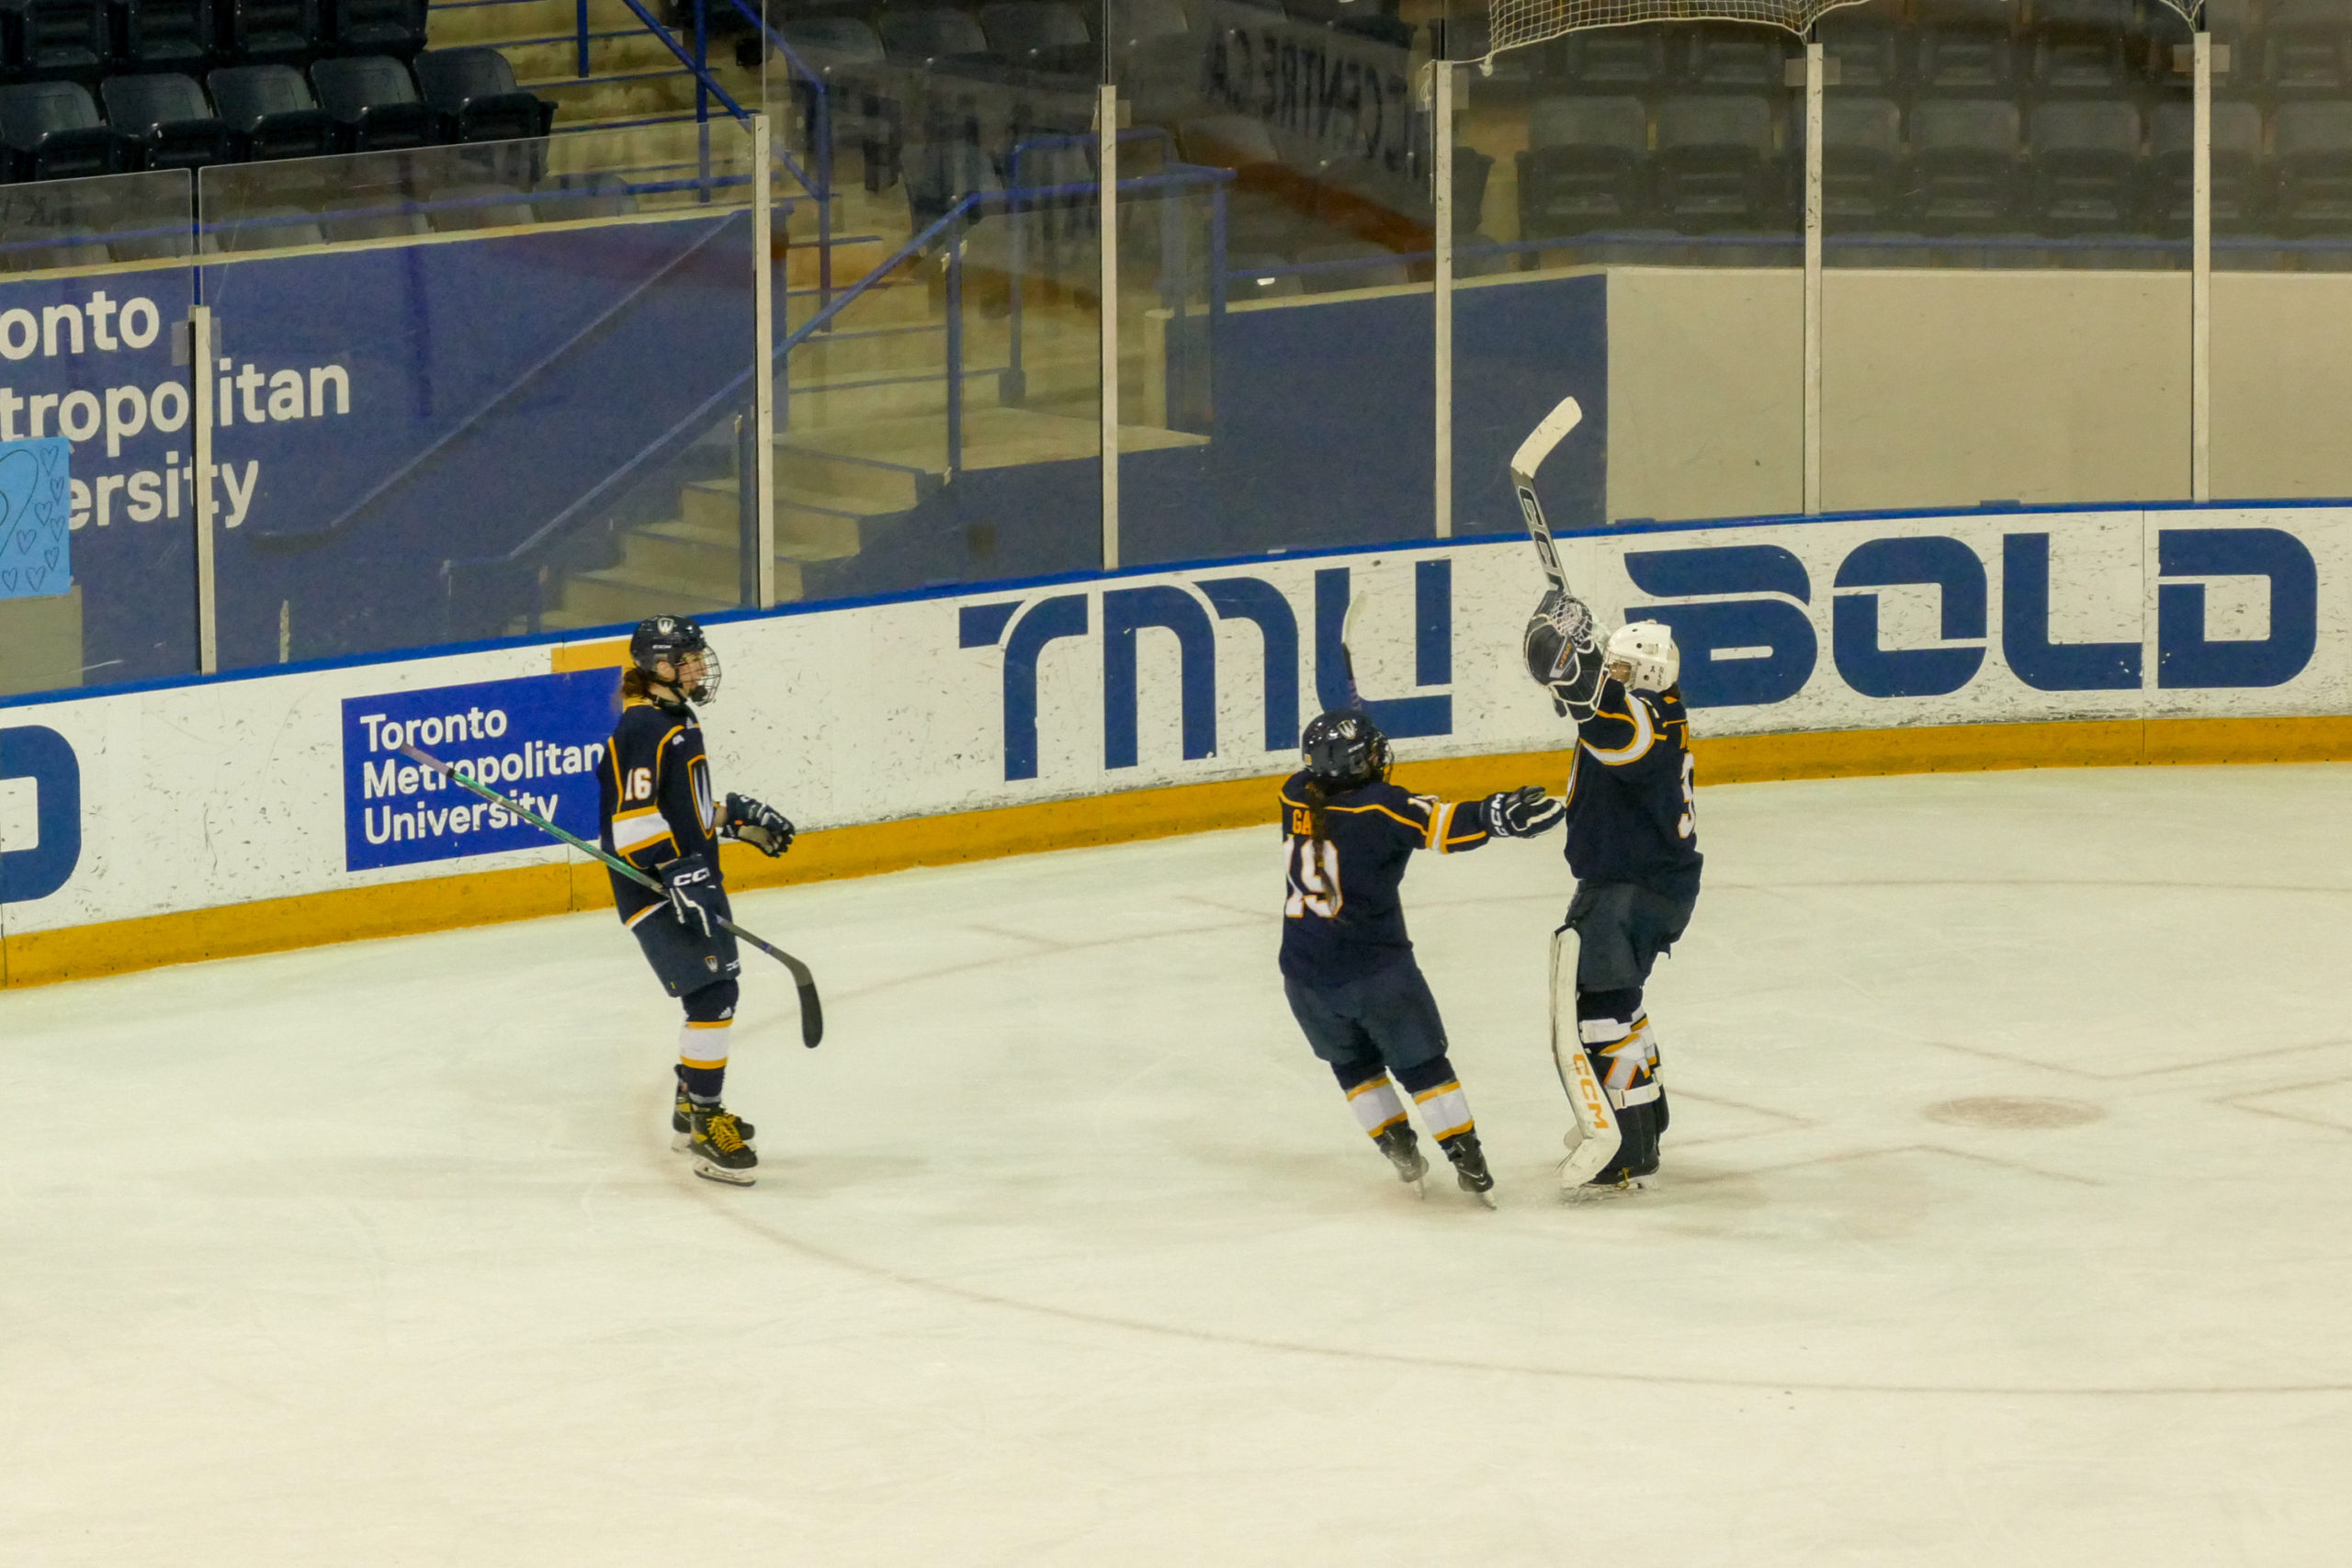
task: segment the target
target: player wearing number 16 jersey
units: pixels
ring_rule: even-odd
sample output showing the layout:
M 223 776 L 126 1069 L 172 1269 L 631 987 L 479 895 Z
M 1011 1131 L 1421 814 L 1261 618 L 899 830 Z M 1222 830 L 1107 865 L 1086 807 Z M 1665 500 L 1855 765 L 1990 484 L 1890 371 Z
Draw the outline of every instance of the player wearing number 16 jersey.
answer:
M 1418 1183 L 1428 1170 L 1397 1089 L 1412 1095 L 1428 1127 L 1454 1166 L 1461 1188 L 1485 1198 L 1493 1185 L 1461 1085 L 1447 1058 L 1447 1042 L 1434 998 L 1414 959 L 1401 906 L 1400 885 L 1413 852 L 1463 852 L 1497 837 L 1532 837 L 1560 822 L 1563 804 L 1534 785 L 1461 804 L 1411 795 L 1385 780 L 1391 759 L 1386 739 L 1365 713 L 1340 709 L 1318 716 L 1302 740 L 1306 767 L 1283 784 L 1281 797 L 1286 859 L 1285 917 L 1279 961 L 1290 1006 L 1316 1055 L 1331 1067 L 1360 1123 L 1408 1183 Z

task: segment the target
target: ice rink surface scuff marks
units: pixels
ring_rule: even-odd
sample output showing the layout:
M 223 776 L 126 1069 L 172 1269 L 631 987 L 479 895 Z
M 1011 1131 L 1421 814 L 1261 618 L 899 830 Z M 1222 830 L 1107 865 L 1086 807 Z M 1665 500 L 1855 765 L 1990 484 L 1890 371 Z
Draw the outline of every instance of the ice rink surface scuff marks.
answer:
M 0 1558 L 7 1563 L 967 1563 L 2314 1564 L 2344 1562 L 2352 1509 L 2352 770 L 2307 767 L 2057 772 L 1722 787 L 1701 793 L 1708 883 L 1692 931 L 1651 987 L 1675 1111 L 1664 1180 L 1634 1201 L 1565 1208 L 1549 1181 L 1566 1112 L 1544 1043 L 1544 951 L 1569 886 L 1553 839 L 1416 864 L 1408 910 L 1500 1182 L 1492 1214 L 1438 1180 L 1421 1203 L 1396 1186 L 1289 1021 L 1273 966 L 1281 870 L 1272 828 L 748 895 L 738 913 L 816 964 L 832 1037 L 802 1051 L 783 973 L 752 959 L 729 1099 L 761 1126 L 762 1184 L 741 1191 L 695 1181 L 667 1145 L 674 1013 L 609 915 L 584 915 L 0 994 Z

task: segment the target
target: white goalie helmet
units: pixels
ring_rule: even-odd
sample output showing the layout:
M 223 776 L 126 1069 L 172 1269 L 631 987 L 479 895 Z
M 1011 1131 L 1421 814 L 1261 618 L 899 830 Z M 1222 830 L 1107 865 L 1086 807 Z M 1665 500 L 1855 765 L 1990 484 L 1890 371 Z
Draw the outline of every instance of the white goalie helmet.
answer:
M 1633 621 L 1616 630 L 1609 638 L 1606 656 L 1610 666 L 1625 666 L 1624 682 L 1630 690 L 1663 693 L 1675 685 L 1679 676 L 1679 655 L 1669 627 L 1657 621 Z

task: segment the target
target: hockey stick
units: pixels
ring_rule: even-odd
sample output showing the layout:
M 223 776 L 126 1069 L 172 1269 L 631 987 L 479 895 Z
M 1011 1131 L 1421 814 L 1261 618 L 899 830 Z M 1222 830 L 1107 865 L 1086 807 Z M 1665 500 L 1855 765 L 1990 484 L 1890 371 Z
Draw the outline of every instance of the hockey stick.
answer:
M 569 846 L 595 858 L 615 872 L 656 893 L 668 896 L 661 882 L 639 868 L 571 834 L 536 813 L 412 745 L 401 749 L 409 757 Z M 718 919 L 721 928 L 782 964 L 792 975 L 798 994 L 804 1045 L 814 1049 L 821 1041 L 824 1028 L 820 1000 L 811 971 L 801 961 L 722 916 Z
M 1340 649 L 1350 707 L 1357 711 L 1365 711 L 1360 695 L 1352 656 L 1352 635 L 1361 601 L 1351 593 L 1347 608 L 1343 615 L 1340 631 Z
M 1555 588 L 1568 592 L 1550 528 L 1534 489 L 1534 474 L 1552 451 L 1581 421 L 1581 407 L 1573 397 L 1564 398 L 1524 440 L 1509 463 L 1514 490 L 1544 573 Z
M 1577 1138 L 1558 1169 L 1562 1189 L 1567 1193 L 1582 1187 L 1617 1157 L 1623 1135 L 1608 1100 L 1582 1044 L 1576 1014 L 1575 980 L 1581 943 L 1573 931 L 1565 928 L 1555 933 L 1551 953 L 1551 1030 L 1553 1055 L 1574 1115 Z

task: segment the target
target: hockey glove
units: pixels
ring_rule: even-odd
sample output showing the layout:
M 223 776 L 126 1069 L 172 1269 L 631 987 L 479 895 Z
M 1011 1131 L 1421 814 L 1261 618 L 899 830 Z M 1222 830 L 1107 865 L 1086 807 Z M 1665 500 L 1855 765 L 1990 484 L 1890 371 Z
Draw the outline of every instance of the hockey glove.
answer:
M 748 844 L 773 859 L 789 849 L 797 831 L 792 822 L 773 808 L 746 795 L 729 794 L 725 797 L 721 835 Z
M 698 854 L 673 860 L 655 868 L 676 919 L 691 932 L 707 941 L 720 917 L 721 885 L 710 863 Z
M 1530 785 L 1487 796 L 1484 803 L 1490 834 L 1498 838 L 1525 838 L 1542 834 L 1559 823 L 1566 815 L 1566 801 L 1548 795 L 1541 786 Z

